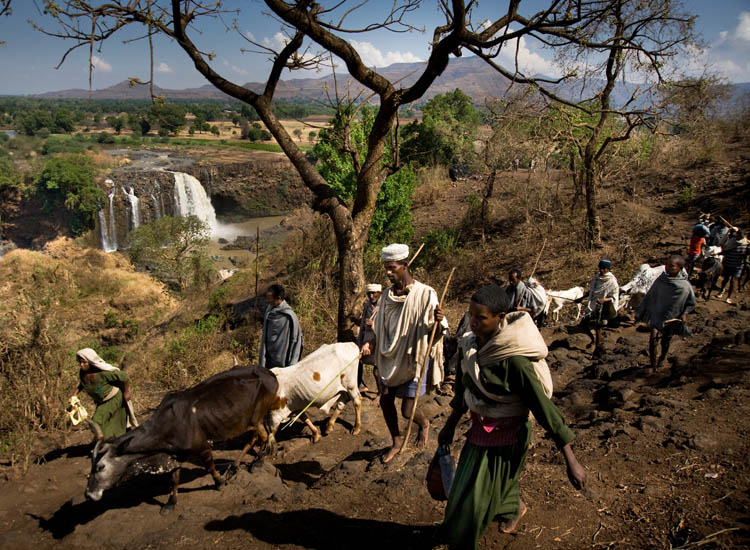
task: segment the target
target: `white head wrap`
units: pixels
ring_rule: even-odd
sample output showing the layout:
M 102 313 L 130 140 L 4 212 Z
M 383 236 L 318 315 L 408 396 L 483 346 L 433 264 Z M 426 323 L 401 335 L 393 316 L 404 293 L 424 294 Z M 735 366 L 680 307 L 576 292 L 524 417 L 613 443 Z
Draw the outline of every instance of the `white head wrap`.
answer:
M 367 284 L 365 288 L 366 292 L 366 293 L 377 292 L 382 292 L 382 286 L 381 284 L 371 283 L 372 284 Z
M 393 243 L 383 248 L 381 252 L 381 258 L 383 262 L 392 261 L 398 261 L 407 259 L 409 255 L 409 245 Z
M 108 371 L 119 370 L 118 368 L 109 364 L 105 361 L 91 348 L 84 348 L 77 351 L 76 354 L 77 358 L 86 360 L 91 365 L 103 371 Z

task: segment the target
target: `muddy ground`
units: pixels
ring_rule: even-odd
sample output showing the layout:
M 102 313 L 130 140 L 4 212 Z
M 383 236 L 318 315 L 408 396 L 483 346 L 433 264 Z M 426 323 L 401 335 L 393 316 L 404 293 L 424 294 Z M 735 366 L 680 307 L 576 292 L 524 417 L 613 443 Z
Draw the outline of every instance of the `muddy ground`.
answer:
M 480 548 L 734 548 L 750 546 L 750 496 L 748 492 L 750 369 L 750 288 L 729 305 L 720 300 L 700 301 L 695 314 L 688 318 L 694 337 L 674 344 L 670 366 L 655 374 L 646 369 L 648 334 L 624 317 L 606 333 L 606 356 L 595 361 L 585 347 L 588 338 L 564 325 L 544 327 L 557 402 L 576 435 L 574 451 L 587 470 L 590 490 L 585 497 L 567 483 L 562 457 L 538 427 L 520 486 L 529 510 L 514 535 L 500 534 L 494 524 L 481 541 Z M 82 496 L 89 470 L 89 433 L 74 430 L 23 477 L 10 470 L 0 471 L 0 548 L 194 548 L 265 549 L 432 548 L 440 545 L 433 537 L 434 527 L 442 518 L 445 504 L 431 500 L 424 486 L 425 471 L 435 448 L 436 434 L 447 416 L 450 394 L 426 396 L 422 403 L 432 421 L 431 438 L 425 450 L 413 446 L 387 466 L 377 459 L 389 442 L 383 418 L 374 400 L 365 399 L 361 434 L 349 435 L 353 415 L 349 406 L 333 432 L 314 446 L 299 425 L 279 433 L 279 452 L 252 475 L 243 469 L 221 492 L 214 489 L 211 479 L 200 466 L 188 465 L 183 473 L 177 509 L 165 517 L 158 512 L 170 489 L 168 474 L 141 474 L 111 491 L 98 503 L 86 502 Z M 634 253 L 639 258 L 661 257 L 683 241 L 695 220 L 695 211 L 706 205 L 747 218 L 748 157 L 740 154 L 711 180 L 696 188 L 697 195 L 690 207 L 676 208 L 673 194 L 649 206 L 652 215 L 671 220 Z M 227 467 L 241 443 L 223 444 L 217 453 L 220 469 Z M 447 308 L 455 320 L 466 304 L 467 296 L 459 295 Z M 457 457 L 464 438 L 458 436 L 452 450 Z M 615 271 L 623 284 L 631 275 Z M 427 207 L 437 216 L 443 206 Z M 313 418 L 322 424 L 323 416 L 313 412 Z

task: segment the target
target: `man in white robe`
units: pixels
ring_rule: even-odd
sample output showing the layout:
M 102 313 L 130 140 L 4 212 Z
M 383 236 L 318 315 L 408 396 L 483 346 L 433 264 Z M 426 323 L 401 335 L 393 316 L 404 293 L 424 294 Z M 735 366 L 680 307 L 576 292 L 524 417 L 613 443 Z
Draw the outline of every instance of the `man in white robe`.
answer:
M 367 341 L 361 349 L 364 356 L 374 353 L 383 389 L 380 401 L 385 421 L 393 439 L 393 446 L 384 453 L 383 462 L 389 462 L 403 445 L 395 403 L 396 396 L 402 398 L 401 414 L 408 419 L 411 414 L 417 392 L 421 395 L 425 393 L 427 386 L 434 387 L 442 381 L 442 337 L 448 326 L 434 289 L 415 280 L 410 275 L 407 262 L 409 251 L 408 246 L 403 244 L 392 244 L 382 250 L 381 257 L 388 278 L 392 286 L 384 290 L 374 322 L 374 340 Z M 418 407 L 413 418 L 419 428 L 418 443 L 424 445 L 428 439 L 430 422 Z M 417 388 L 431 333 L 435 323 L 439 326 L 428 360 L 428 373 L 421 387 Z

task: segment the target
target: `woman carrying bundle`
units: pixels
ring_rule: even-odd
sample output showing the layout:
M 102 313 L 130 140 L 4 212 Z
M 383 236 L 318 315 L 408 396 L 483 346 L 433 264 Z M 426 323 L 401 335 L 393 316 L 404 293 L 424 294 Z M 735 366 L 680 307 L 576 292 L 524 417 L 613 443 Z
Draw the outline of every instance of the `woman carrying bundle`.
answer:
M 130 405 L 129 376 L 123 371 L 107 363 L 92 348 L 85 348 L 77 351 L 76 355 L 80 368 L 79 376 L 80 382 L 73 395 L 77 396 L 82 389 L 92 398 L 96 406 L 96 410 L 92 417 L 92 421 L 100 428 L 101 433 L 97 433 L 97 439 L 103 439 L 120 436 L 126 432 L 128 418 L 133 426 L 138 426 Z

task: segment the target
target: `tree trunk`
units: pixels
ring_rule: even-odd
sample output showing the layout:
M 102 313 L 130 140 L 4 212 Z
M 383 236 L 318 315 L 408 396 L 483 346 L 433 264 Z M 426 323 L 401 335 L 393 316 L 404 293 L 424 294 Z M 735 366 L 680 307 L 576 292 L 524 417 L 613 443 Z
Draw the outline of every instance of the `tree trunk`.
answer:
M 341 236 L 337 231 L 338 266 L 339 270 L 338 277 L 339 286 L 337 328 L 337 341 L 342 342 L 355 340 L 353 328 L 359 317 L 359 310 L 364 283 L 364 264 L 363 259 L 366 239 L 356 238 L 353 231 L 348 231 Z
M 583 159 L 586 165 L 584 173 L 586 198 L 586 237 L 585 242 L 589 248 L 598 247 L 601 245 L 601 220 L 598 214 L 597 199 L 598 201 L 598 192 L 593 164 L 594 162 L 593 157 Z
M 575 159 L 575 153 L 571 151 L 569 159 L 569 168 L 574 186 L 574 195 L 571 204 L 571 213 L 578 207 L 583 196 L 583 173 L 579 174 L 577 171 Z

